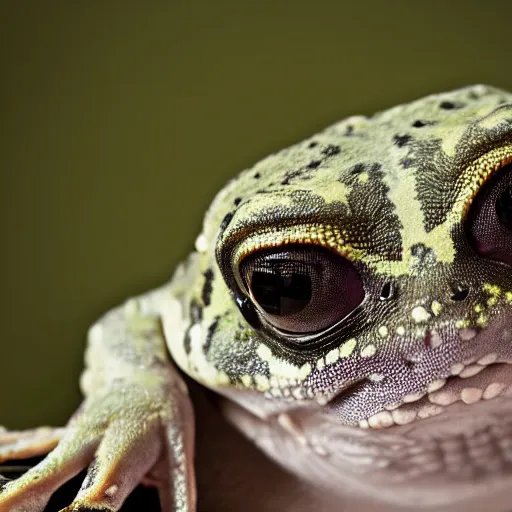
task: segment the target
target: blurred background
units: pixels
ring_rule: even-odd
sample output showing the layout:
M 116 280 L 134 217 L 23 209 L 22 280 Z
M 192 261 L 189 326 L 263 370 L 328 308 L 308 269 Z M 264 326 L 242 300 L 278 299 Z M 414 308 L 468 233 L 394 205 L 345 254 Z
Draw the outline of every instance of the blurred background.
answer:
M 229 177 L 269 153 L 297 141 L 350 114 L 369 113 L 431 93 L 479 82 L 512 89 L 510 33 L 511 1 L 390 2 L 281 2 L 193 1 L 100 2 L 4 1 L 0 1 L 0 307 L 0 423 L 12 428 L 64 423 L 79 402 L 78 382 L 87 327 L 107 309 L 168 279 L 175 264 L 190 251 L 209 201 Z

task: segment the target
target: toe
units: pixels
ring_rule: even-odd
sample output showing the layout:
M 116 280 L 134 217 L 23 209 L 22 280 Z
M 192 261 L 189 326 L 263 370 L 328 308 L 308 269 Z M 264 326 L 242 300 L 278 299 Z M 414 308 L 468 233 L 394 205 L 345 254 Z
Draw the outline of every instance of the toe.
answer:
M 127 497 L 156 463 L 161 452 L 161 429 L 159 420 L 156 416 L 153 420 L 148 420 L 145 424 L 120 422 L 109 426 L 101 442 L 81 488 L 75 500 L 67 510 L 71 511 L 80 510 L 106 510 L 111 511 L 118 510 Z
M 20 512 L 29 510 L 33 512 L 42 511 L 54 491 L 82 470 L 92 461 L 95 450 L 100 440 L 96 437 L 84 432 L 77 432 L 73 429 L 70 429 L 55 449 L 42 461 L 17 479 L 6 483 L 0 491 L 0 510 L 9 510 L 9 512 Z
M 0 463 L 10 460 L 26 459 L 48 453 L 55 448 L 64 435 L 65 429 L 61 428 L 42 427 L 36 429 L 21 431 L 0 431 Z
M 184 403 L 181 407 L 180 421 L 175 420 L 167 423 L 163 433 L 163 456 L 154 471 L 154 476 L 159 482 L 158 488 L 162 512 L 188 512 L 196 510 L 196 494 L 195 475 L 193 461 L 194 455 L 194 428 L 193 413 L 189 404 Z

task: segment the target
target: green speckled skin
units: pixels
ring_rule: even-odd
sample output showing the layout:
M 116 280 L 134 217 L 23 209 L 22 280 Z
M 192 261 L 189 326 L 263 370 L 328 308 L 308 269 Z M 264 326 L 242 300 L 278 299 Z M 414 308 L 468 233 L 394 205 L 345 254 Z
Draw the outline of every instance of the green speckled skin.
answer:
M 218 194 L 205 219 L 203 249 L 193 267 L 198 276 L 182 301 L 190 321 L 183 349 L 182 340 L 170 338 L 170 350 L 184 371 L 208 386 L 257 390 L 275 399 L 272 406 L 265 402 L 265 410 L 314 401 L 324 403 L 345 387 L 372 374 L 393 374 L 366 391 L 373 394 L 378 386 L 380 398 L 340 410 L 340 418 L 351 425 L 399 401 L 404 394 L 419 392 L 432 381 L 449 375 L 450 366 L 467 357 L 466 347 L 454 342 L 452 332 L 461 328 L 482 327 L 483 322 L 511 313 L 512 272 L 501 264 L 477 258 L 468 245 L 462 229 L 468 206 L 478 189 L 468 181 L 469 167 L 481 157 L 496 150 L 503 165 L 502 149 L 512 144 L 512 95 L 486 86 L 477 86 L 439 95 L 435 95 L 379 113 L 370 118 L 352 117 L 332 126 L 302 142 L 270 156 L 239 175 Z M 295 236 L 298 226 L 314 226 L 330 225 L 337 235 L 321 244 L 351 259 L 362 276 L 367 297 L 355 315 L 328 332 L 322 332 L 301 343 L 271 329 L 255 330 L 245 322 L 232 297 L 237 285 L 237 251 L 244 243 L 248 254 L 261 239 L 264 246 L 278 245 Z M 451 289 L 460 284 L 471 285 L 470 304 L 450 301 Z M 435 351 L 428 351 L 423 341 L 428 330 L 439 332 L 446 342 Z M 395 301 L 379 301 L 380 288 L 390 280 L 401 291 Z M 487 302 L 491 285 L 500 288 L 496 303 L 484 315 L 473 307 Z M 342 357 L 330 357 L 331 364 L 325 364 L 326 355 L 340 350 L 348 341 L 350 352 Z M 303 236 L 304 227 L 294 240 L 304 243 L 320 243 Z M 368 346 L 377 349 L 371 358 L 360 356 Z M 403 362 L 421 359 L 414 372 Z M 412 311 L 419 306 L 423 318 L 414 318 Z

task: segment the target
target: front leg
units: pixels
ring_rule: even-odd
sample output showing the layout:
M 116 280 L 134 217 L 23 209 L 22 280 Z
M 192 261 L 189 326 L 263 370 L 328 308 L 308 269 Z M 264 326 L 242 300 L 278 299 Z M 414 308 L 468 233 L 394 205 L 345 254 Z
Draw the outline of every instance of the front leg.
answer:
M 53 493 L 58 487 L 88 466 L 88 473 L 76 498 L 66 511 L 96 510 L 117 511 L 131 491 L 146 477 L 158 487 L 162 508 L 164 512 L 178 511 L 187 512 L 195 510 L 196 503 L 193 458 L 194 421 L 192 407 L 185 384 L 169 360 L 158 314 L 155 310 L 156 298 L 164 293 L 160 290 L 142 298 L 130 300 L 123 306 L 110 312 L 90 329 L 86 359 L 87 367 L 82 379 L 85 400 L 69 422 L 58 444 L 43 461 L 16 480 L 6 484 L 0 492 L 0 511 L 19 512 L 41 512 Z M 13 459 L 22 457 L 15 443 L 7 444 L 2 448 Z M 30 449 L 30 436 L 20 446 L 26 454 Z M 34 437 L 34 451 L 36 444 L 41 441 Z

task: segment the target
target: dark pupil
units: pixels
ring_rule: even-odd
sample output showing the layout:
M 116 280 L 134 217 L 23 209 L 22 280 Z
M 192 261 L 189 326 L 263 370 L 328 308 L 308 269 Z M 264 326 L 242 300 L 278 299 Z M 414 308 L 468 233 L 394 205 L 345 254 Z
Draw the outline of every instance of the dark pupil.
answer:
M 299 312 L 310 302 L 312 295 L 312 283 L 309 275 L 294 273 L 284 274 L 254 271 L 252 275 L 251 288 L 254 297 L 260 306 L 269 314 L 285 316 Z
M 512 186 L 510 186 L 502 192 L 498 199 L 496 203 L 496 211 L 500 221 L 507 229 L 512 229 Z

